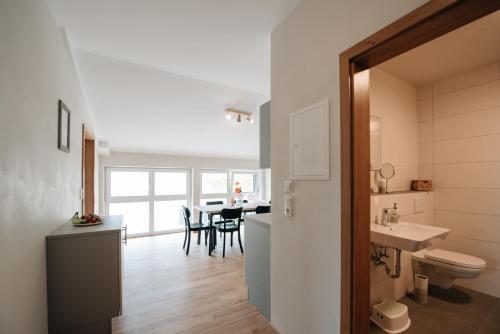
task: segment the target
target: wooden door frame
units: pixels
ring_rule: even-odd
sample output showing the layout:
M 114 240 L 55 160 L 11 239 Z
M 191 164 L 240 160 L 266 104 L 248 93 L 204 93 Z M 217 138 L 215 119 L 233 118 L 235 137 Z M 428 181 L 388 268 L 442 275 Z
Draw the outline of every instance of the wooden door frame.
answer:
M 82 210 L 82 214 L 94 213 L 95 189 L 94 185 L 95 165 L 95 138 L 91 130 L 82 123 L 82 185 L 81 190 Z
M 369 74 L 364 71 L 414 48 L 500 9 L 500 0 L 432 0 L 340 54 L 340 101 L 341 125 L 341 262 L 341 333 L 365 334 L 369 332 L 370 271 L 369 228 L 370 206 L 369 145 Z

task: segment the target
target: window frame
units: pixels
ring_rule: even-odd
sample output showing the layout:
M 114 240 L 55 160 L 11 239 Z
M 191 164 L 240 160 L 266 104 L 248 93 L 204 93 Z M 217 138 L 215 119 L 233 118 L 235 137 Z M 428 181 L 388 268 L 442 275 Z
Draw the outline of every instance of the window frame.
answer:
M 230 194 L 230 172 L 229 170 L 217 169 L 200 169 L 199 174 L 199 180 L 200 184 L 199 195 L 200 200 L 203 199 L 208 199 L 225 197 L 227 202 L 229 202 Z M 226 192 L 224 193 L 216 193 L 204 194 L 203 191 L 203 175 L 204 173 L 209 174 L 226 174 Z
M 181 226 L 177 229 L 157 231 L 154 230 L 154 203 L 158 201 L 185 200 L 189 208 L 192 208 L 193 201 L 192 192 L 192 179 L 193 171 L 189 168 L 173 168 L 165 167 L 155 168 L 133 167 L 118 167 L 110 166 L 105 168 L 104 210 L 105 215 L 109 215 L 109 205 L 113 203 L 123 203 L 144 202 L 148 202 L 149 206 L 149 219 L 148 232 L 129 234 L 128 237 L 138 237 L 172 233 L 180 232 L 184 230 L 184 226 Z M 111 173 L 114 171 L 129 172 L 148 172 L 148 195 L 138 196 L 117 196 L 113 197 L 110 195 L 111 189 Z M 155 195 L 155 172 L 184 172 L 187 174 L 186 179 L 186 194 L 182 195 Z
M 249 195 L 254 194 L 258 198 L 260 189 L 259 183 L 260 171 L 258 170 L 246 170 L 218 169 L 209 169 L 205 168 L 199 170 L 199 180 L 200 184 L 199 197 L 200 205 L 202 200 L 213 199 L 226 198 L 226 203 L 230 203 L 230 199 L 232 198 L 234 194 L 233 190 L 234 184 L 234 174 L 253 174 L 254 192 L 242 192 L 241 195 Z M 227 188 L 226 193 L 208 194 L 203 194 L 202 191 L 203 182 L 202 178 L 204 173 L 219 173 L 227 175 Z
M 255 170 L 256 171 L 246 170 L 232 170 L 230 171 L 231 177 L 231 182 L 230 193 L 232 194 L 234 189 L 233 189 L 235 185 L 234 175 L 237 174 L 248 174 L 253 176 L 253 192 L 244 192 L 243 190 L 241 194 L 249 195 L 247 194 L 259 194 L 259 181 L 258 183 L 259 175 L 259 171 Z

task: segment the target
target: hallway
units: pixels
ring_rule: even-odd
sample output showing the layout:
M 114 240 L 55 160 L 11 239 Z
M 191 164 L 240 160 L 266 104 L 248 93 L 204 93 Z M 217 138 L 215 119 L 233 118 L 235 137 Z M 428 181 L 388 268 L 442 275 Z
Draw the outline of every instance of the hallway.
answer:
M 247 302 L 247 291 L 244 282 L 244 258 L 236 245 L 226 250 L 226 258 L 222 259 L 220 243 L 214 256 L 208 257 L 208 248 L 204 245 L 198 246 L 193 238 L 190 254 L 187 258 L 182 250 L 183 233 L 176 233 L 151 237 L 128 239 L 128 245 L 124 247 L 124 276 L 123 317 L 113 319 L 113 333 L 275 333 L 266 318 L 261 315 L 255 307 Z

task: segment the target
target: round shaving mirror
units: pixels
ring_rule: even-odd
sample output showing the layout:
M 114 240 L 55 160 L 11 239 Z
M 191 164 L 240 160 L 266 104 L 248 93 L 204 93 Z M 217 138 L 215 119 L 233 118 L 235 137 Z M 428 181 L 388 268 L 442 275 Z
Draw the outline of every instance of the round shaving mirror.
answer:
M 395 174 L 395 171 L 394 166 L 390 163 L 385 163 L 381 165 L 380 170 L 380 176 L 385 179 L 387 180 L 392 178 Z
M 384 179 L 385 181 L 385 189 L 381 192 L 385 193 L 389 193 L 388 184 L 388 180 L 395 176 L 395 170 L 393 165 L 390 163 L 385 163 L 380 166 L 379 173 L 380 177 Z

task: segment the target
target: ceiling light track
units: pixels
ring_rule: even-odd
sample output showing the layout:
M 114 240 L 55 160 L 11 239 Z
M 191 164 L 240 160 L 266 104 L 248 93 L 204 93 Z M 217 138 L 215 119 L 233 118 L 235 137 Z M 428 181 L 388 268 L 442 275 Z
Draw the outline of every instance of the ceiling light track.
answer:
M 230 120 L 234 120 L 238 123 L 241 123 L 243 118 L 250 123 L 254 123 L 251 112 L 243 111 L 231 108 L 225 109 L 226 119 Z

